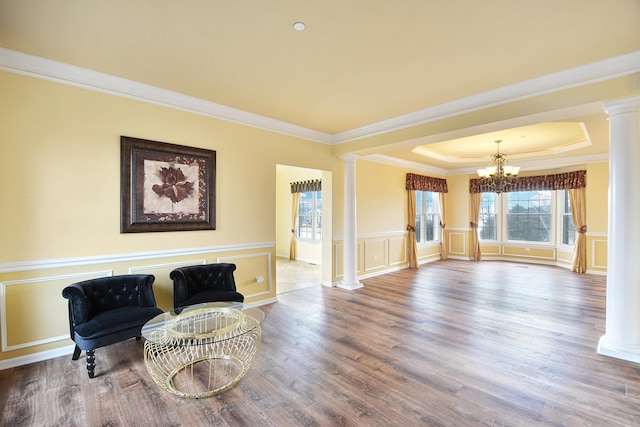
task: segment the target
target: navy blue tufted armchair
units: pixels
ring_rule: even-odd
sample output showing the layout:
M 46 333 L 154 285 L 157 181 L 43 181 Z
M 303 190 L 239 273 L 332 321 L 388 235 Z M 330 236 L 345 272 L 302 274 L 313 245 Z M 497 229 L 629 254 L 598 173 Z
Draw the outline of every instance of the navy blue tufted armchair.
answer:
M 155 298 L 152 289 L 152 285 L 155 279 L 154 275 L 122 275 L 88 280 L 72 284 L 63 289 L 62 294 L 64 298 L 68 299 L 70 330 L 70 337 L 76 344 L 72 359 L 77 361 L 82 350 L 86 351 L 88 376 L 93 379 L 95 372 L 95 349 L 134 337 L 139 340 L 142 326 L 148 321 L 162 312 L 156 305 Z
M 201 303 L 210 302 L 227 301 L 244 302 L 244 296 L 237 292 L 233 273 L 236 269 L 236 265 L 227 263 L 210 264 L 181 267 L 173 270 L 169 275 L 174 284 L 174 309 L 178 308 Z

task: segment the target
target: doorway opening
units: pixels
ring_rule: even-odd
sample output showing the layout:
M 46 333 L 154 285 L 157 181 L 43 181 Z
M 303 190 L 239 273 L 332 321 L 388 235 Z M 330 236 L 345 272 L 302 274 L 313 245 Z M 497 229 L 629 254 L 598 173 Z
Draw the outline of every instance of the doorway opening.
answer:
M 331 216 L 332 206 L 332 172 L 285 165 L 276 165 L 276 295 L 309 287 L 322 285 L 331 286 L 331 246 L 332 220 Z M 291 183 L 320 182 L 322 187 L 300 190 L 297 199 L 293 196 Z M 294 251 L 290 250 L 293 238 Z

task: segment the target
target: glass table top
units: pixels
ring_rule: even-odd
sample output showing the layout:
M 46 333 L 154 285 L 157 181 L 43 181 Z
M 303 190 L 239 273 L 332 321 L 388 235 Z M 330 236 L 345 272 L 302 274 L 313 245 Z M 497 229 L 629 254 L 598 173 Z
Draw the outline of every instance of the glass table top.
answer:
M 258 327 L 264 318 L 264 312 L 258 308 L 248 304 L 236 302 L 211 302 L 184 307 L 160 314 L 149 321 L 143 326 L 141 333 L 145 339 L 159 345 L 187 346 L 196 345 L 203 345 L 235 338 L 247 333 Z

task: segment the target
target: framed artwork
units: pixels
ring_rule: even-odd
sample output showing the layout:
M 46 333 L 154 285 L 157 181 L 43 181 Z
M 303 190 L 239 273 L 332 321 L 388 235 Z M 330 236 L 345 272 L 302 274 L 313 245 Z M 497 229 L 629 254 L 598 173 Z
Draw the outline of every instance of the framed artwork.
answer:
M 216 155 L 215 151 L 129 137 L 121 136 L 121 233 L 174 231 L 215 230 L 215 195 Z

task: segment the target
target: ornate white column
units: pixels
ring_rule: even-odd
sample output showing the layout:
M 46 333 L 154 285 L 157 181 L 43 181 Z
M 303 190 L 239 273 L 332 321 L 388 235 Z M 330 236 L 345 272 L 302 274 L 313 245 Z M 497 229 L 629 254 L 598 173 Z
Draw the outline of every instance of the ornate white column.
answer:
M 344 218 L 343 263 L 343 281 L 336 286 L 350 290 L 361 288 L 363 285 L 357 280 L 357 229 L 356 224 L 357 220 L 356 213 L 356 193 L 355 162 L 358 156 L 352 155 L 345 155 L 341 157 L 344 162 Z
M 605 103 L 605 108 L 609 116 L 610 129 L 609 180 L 608 222 L 608 257 L 606 303 L 606 329 L 598 344 L 598 353 L 604 355 L 634 362 L 640 363 L 640 224 L 638 219 L 640 214 L 640 96 Z

